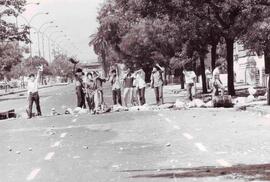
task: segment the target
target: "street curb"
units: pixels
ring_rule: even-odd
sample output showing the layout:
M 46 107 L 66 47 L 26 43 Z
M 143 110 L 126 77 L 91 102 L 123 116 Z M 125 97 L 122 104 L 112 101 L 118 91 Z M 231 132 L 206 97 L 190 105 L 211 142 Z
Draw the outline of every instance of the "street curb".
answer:
M 0 94 L 0 97 L 10 95 L 21 93 L 23 93 L 27 91 L 27 89 L 23 89 L 23 90 L 16 91 L 2 94 Z M 66 83 L 62 84 L 57 84 L 45 86 L 38 88 L 41 90 L 42 89 L 58 86 L 64 86 L 69 85 L 69 83 Z
M 262 115 L 266 115 L 270 114 L 270 110 L 262 108 L 264 106 L 254 106 L 250 107 L 246 107 L 248 108 L 246 110 L 250 112 L 257 113 Z

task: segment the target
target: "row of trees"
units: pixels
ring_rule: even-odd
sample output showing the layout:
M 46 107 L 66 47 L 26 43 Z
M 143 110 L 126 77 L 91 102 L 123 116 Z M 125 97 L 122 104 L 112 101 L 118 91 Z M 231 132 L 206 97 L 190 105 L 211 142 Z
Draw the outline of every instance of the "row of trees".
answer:
M 53 62 L 49 64 L 44 58 L 35 56 L 35 57 L 24 58 L 29 51 L 28 49 L 23 47 L 23 45 L 30 43 L 29 36 L 29 27 L 26 25 L 19 26 L 15 23 L 16 18 L 23 12 L 26 4 L 26 0 L 1 0 L 0 3 L 0 79 L 7 78 L 18 78 L 22 76 L 27 76 L 31 73 L 35 73 L 38 66 L 43 65 L 44 67 L 44 75 L 48 75 L 59 76 L 68 78 L 72 78 L 72 73 L 73 65 L 68 60 L 69 58 L 65 55 L 57 54 Z
M 135 69 L 139 65 L 145 67 L 150 67 L 156 62 L 162 62 L 168 69 L 172 69 L 174 65 L 181 66 L 192 66 L 195 70 L 199 59 L 200 73 L 203 79 L 203 91 L 206 92 L 205 71 L 205 58 L 209 52 L 211 56 L 211 65 L 214 70 L 217 59 L 221 56 L 225 58 L 227 67 L 228 77 L 228 91 L 230 95 L 235 95 L 234 80 L 234 43 L 237 41 L 245 45 L 251 52 L 264 53 L 268 59 L 269 55 L 269 13 L 270 1 L 266 0 L 147 0 L 108 0 L 102 7 L 99 13 L 98 20 L 100 25 L 96 34 L 92 36 L 92 40 L 89 44 L 94 46 L 94 50 L 100 57 L 105 68 L 115 63 L 124 63 Z M 222 54 L 218 54 L 218 48 L 225 50 Z

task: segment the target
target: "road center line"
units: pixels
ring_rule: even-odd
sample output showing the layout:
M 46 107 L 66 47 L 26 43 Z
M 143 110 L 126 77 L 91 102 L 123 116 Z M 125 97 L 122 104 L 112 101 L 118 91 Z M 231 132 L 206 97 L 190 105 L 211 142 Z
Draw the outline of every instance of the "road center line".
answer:
M 77 122 L 77 119 L 73 119 L 72 121 L 73 123 Z
M 68 133 L 62 133 L 60 136 L 60 138 L 64 138 L 67 134 Z
M 195 145 L 199 150 L 203 152 L 207 152 L 207 150 L 205 146 L 201 143 L 195 143 Z
M 36 176 L 37 176 L 41 169 L 40 168 L 36 168 L 38 169 L 35 169 L 30 173 L 26 179 L 28 181 L 34 180 Z
M 169 118 L 166 118 L 164 119 L 168 122 L 172 122 Z
M 189 140 L 191 140 L 195 138 L 191 135 L 187 133 L 183 133 L 183 136 Z
M 232 167 L 232 165 L 226 161 L 222 159 L 220 159 L 216 161 L 217 163 L 224 167 Z
M 55 153 L 53 152 L 49 152 L 51 153 L 48 153 L 44 159 L 44 160 L 48 161 L 51 160 Z
M 158 116 L 163 117 L 165 116 L 161 113 L 159 113 Z
M 58 141 L 56 142 L 52 145 L 51 146 L 52 148 L 57 147 L 59 147 L 62 141 Z

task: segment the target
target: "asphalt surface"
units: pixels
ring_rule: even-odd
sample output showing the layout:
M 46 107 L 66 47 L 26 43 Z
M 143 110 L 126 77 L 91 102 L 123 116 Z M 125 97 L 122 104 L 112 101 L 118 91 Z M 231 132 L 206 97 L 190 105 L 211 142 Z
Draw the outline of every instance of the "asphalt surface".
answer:
M 204 181 L 208 182 L 217 181 L 229 181 L 268 180 L 270 168 L 270 136 L 269 132 L 270 126 L 269 118 L 250 112 L 238 112 L 233 109 L 207 109 L 169 110 L 111 113 L 99 115 L 84 114 L 80 115 L 73 115 L 49 116 L 50 110 L 53 106 L 59 112 L 63 112 L 64 107 L 73 107 L 76 102 L 73 85 L 50 88 L 41 91 L 41 103 L 44 116 L 28 120 L 23 118 L 0 121 L 0 182 L 38 181 L 43 182 L 107 182 L 111 181 L 122 182 L 142 182 L 155 181 L 159 182 L 174 181 Z M 0 98 L 0 110 L 14 108 L 17 112 L 23 113 L 26 107 L 25 95 L 11 95 Z M 150 104 L 154 103 L 153 90 L 147 90 L 147 99 Z M 111 103 L 109 88 L 107 88 L 105 93 L 106 103 Z M 177 98 L 166 93 L 166 102 L 171 102 Z

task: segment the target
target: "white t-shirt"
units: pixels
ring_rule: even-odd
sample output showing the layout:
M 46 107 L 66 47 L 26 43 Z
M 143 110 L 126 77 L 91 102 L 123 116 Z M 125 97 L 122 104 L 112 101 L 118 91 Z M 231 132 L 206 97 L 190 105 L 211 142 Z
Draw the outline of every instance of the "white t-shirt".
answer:
M 28 94 L 31 93 L 39 92 L 38 91 L 38 79 L 36 78 L 34 82 L 33 82 L 29 80 L 28 79 L 27 91 L 28 89 Z
M 138 87 L 140 89 L 144 88 L 145 86 L 146 88 L 145 76 L 145 72 L 141 70 L 140 73 L 139 72 L 136 76 L 136 83 L 137 83 L 136 87 Z
M 219 67 L 216 67 L 213 72 L 213 77 L 214 79 L 218 79 L 220 76 L 220 71 Z
M 194 71 L 186 71 L 185 73 L 184 71 L 185 79 L 185 80 L 187 84 L 194 83 L 194 79 L 196 78 L 196 75 Z

